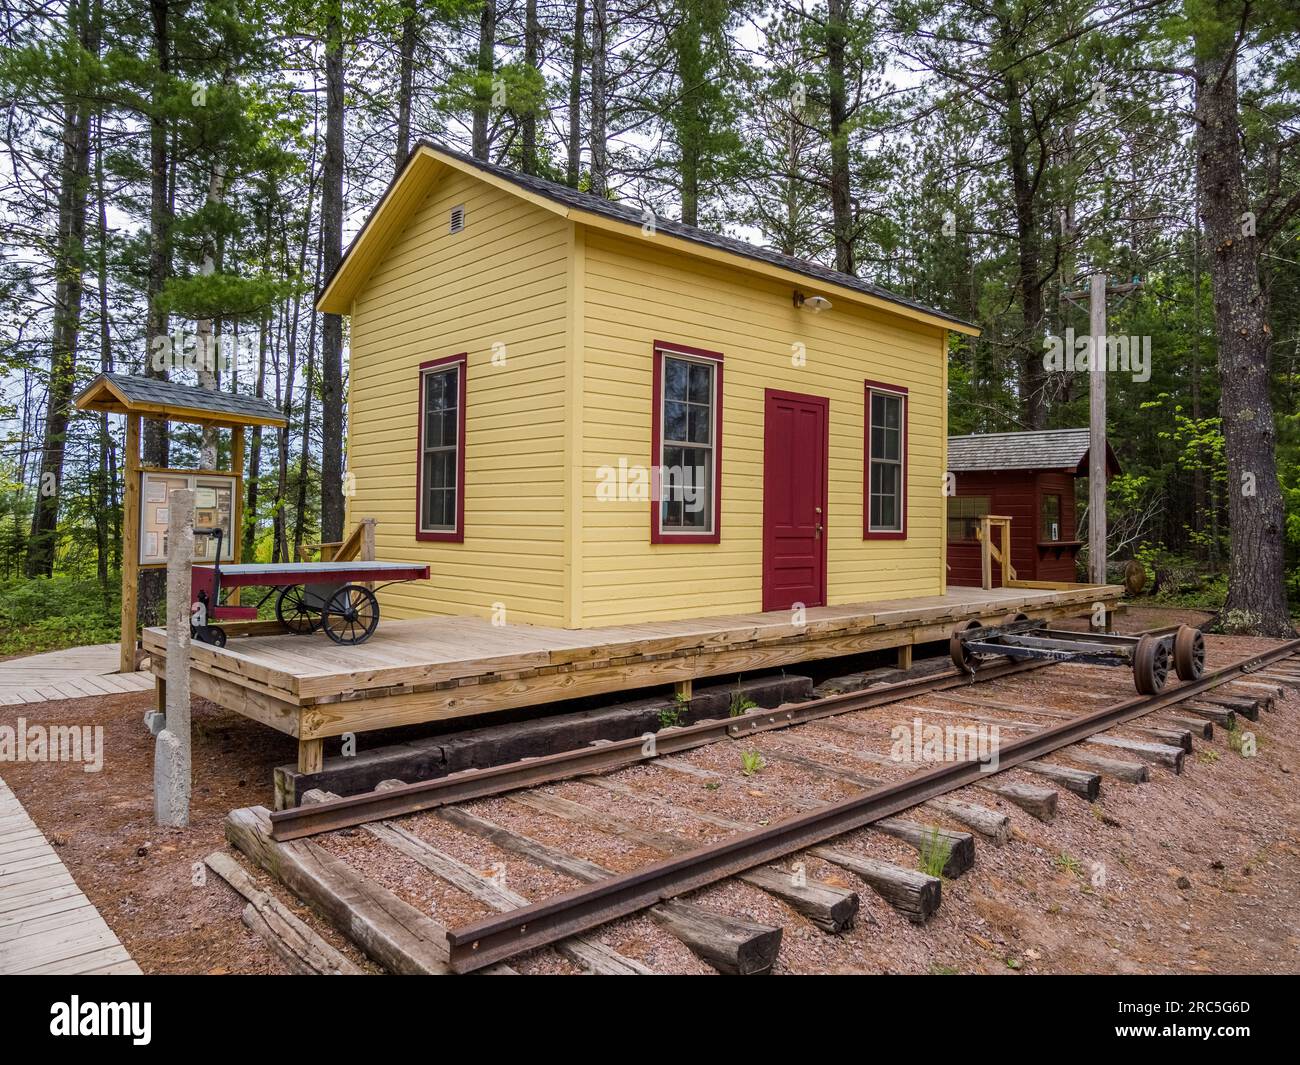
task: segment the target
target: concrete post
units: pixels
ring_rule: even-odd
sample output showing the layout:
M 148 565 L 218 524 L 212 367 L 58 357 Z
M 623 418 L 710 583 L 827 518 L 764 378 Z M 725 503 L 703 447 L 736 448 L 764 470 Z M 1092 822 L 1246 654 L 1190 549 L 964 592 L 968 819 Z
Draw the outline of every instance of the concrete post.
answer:
M 194 541 L 193 523 L 194 493 L 189 489 L 170 492 L 169 500 L 167 587 L 166 725 L 156 736 L 154 778 L 155 821 L 161 826 L 182 827 L 188 825 L 191 790 L 191 769 L 190 682 L 189 673 L 191 606 L 191 575 Z

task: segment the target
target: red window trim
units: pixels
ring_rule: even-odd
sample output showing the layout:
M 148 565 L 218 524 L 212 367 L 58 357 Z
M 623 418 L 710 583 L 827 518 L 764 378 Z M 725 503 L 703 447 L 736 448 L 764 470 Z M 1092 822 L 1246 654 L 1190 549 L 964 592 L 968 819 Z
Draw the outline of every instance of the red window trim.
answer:
M 415 523 L 416 541 L 462 543 L 464 539 L 465 449 L 467 353 L 458 354 L 420 363 L 418 376 L 417 459 L 416 469 L 417 481 Z M 424 377 L 427 372 L 447 368 L 452 365 L 458 365 L 458 394 L 456 528 L 452 530 L 426 531 L 421 528 L 422 517 L 424 405 Z
M 910 417 L 910 396 L 906 387 L 872 380 L 864 380 L 864 408 L 863 527 L 863 540 L 903 540 L 907 539 L 908 501 L 908 477 L 910 464 L 908 450 L 908 425 Z M 870 526 L 871 414 L 871 397 L 874 392 L 888 393 L 902 398 L 901 439 L 901 521 L 899 530 L 872 530 Z
M 651 468 L 658 471 L 662 464 L 662 402 L 663 355 L 677 354 L 714 361 L 715 365 L 714 398 L 714 481 L 712 530 L 706 533 L 692 532 L 665 532 L 660 529 L 660 500 L 652 498 L 650 502 L 650 540 L 652 544 L 720 544 L 723 431 L 723 353 L 656 339 L 653 347 L 652 431 Z

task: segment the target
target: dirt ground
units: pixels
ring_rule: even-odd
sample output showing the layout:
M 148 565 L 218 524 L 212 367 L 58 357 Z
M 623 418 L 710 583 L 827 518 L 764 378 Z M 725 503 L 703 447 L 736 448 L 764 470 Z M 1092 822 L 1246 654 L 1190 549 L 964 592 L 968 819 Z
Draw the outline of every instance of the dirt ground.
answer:
M 1057 820 L 1046 825 L 988 793 L 969 789 L 962 796 L 1010 815 L 1014 839 L 1000 849 L 977 837 L 975 869 L 943 885 L 944 905 L 925 927 L 912 926 L 845 870 L 810 859 L 807 872 L 861 891 L 862 911 L 856 928 L 839 938 L 822 934 L 763 892 L 733 881 L 704 890 L 695 900 L 787 928 L 777 972 L 1018 973 L 1299 972 L 1300 953 L 1300 691 L 1293 690 L 1257 723 L 1241 723 L 1257 736 L 1258 754 L 1250 759 L 1231 749 L 1223 730 L 1197 745 L 1181 776 L 1155 767 L 1147 784 L 1104 783 L 1102 800 L 1092 805 L 1062 790 Z M 161 830 L 152 823 L 152 739 L 140 720 L 152 697 L 146 694 L 0 708 L 0 723 L 52 724 L 104 726 L 104 770 L 87 774 L 78 763 L 0 763 L 0 773 L 53 843 L 75 879 L 147 973 L 275 973 L 283 968 L 240 920 L 242 901 L 200 862 L 223 843 L 220 822 L 232 807 L 272 803 L 271 770 L 296 755 L 292 740 L 198 699 L 195 703 L 193 822 L 186 830 Z M 722 775 L 722 785 L 652 767 L 633 767 L 609 778 L 628 789 L 648 788 L 681 809 L 680 817 L 575 780 L 545 790 L 657 828 L 708 837 L 688 815 L 692 807 L 740 820 L 765 820 L 794 811 L 793 794 L 828 802 L 846 793 L 841 784 L 797 778 L 773 758 L 752 778 L 738 772 L 738 745 L 722 743 L 690 752 L 687 762 Z M 382 853 L 364 832 L 323 836 L 321 844 L 449 926 L 485 915 L 486 909 L 410 863 Z M 1127 672 L 1060 667 L 1008 681 L 996 697 L 1048 708 L 1093 709 L 1133 695 Z M 469 805 L 472 811 L 545 841 L 559 842 L 612 869 L 631 868 L 661 855 L 537 814 L 504 797 Z M 409 828 L 478 870 L 508 866 L 510 888 L 533 899 L 575 886 L 564 877 L 525 864 L 429 814 L 409 819 Z M 664 972 L 702 972 L 708 969 L 646 916 L 603 928 L 599 937 L 619 951 Z M 846 733 L 823 724 L 746 740 L 745 749 L 773 752 L 852 745 Z M 916 867 L 916 852 L 897 840 L 864 829 L 836 842 L 860 853 Z M 1268 646 L 1262 641 L 1210 638 L 1211 668 Z M 1130 630 L 1205 616 L 1145 609 L 1123 615 L 1120 627 Z M 547 949 L 516 963 L 522 972 L 577 972 L 555 952 Z M 847 716 L 848 725 L 885 728 L 908 713 L 880 708 Z M 315 919 L 312 924 L 338 946 L 341 938 Z M 282 890 L 276 892 L 306 918 L 309 913 Z

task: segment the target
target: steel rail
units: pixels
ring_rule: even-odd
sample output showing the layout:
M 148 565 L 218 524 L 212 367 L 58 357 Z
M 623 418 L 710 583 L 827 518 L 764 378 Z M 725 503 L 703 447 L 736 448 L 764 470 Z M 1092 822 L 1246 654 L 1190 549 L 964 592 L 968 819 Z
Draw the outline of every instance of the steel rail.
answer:
M 923 771 L 897 783 L 874 788 L 859 795 L 654 864 L 642 870 L 619 875 L 525 907 L 495 915 L 447 932 L 450 968 L 461 974 L 567 937 L 825 841 L 979 780 L 990 772 L 980 760 L 966 760 Z M 997 752 L 997 772 L 1046 755 L 1111 727 L 1181 701 L 1300 651 L 1300 640 L 1293 640 L 1152 696 L 1138 696 L 1001 746 Z

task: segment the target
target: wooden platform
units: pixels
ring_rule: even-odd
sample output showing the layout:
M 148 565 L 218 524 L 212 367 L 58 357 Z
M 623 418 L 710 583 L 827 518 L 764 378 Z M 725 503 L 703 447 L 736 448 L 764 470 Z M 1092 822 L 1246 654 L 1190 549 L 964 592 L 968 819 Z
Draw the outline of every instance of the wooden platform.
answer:
M 119 673 L 120 650 L 118 644 L 101 644 L 48 652 L 0 662 L 0 706 L 13 706 L 57 700 L 94 697 L 147 690 L 154 686 L 149 672 Z
M 56 853 L 7 786 L 0 779 L 0 975 L 27 974 L 140 974 L 140 969 L 71 876 Z
M 1120 586 L 1078 586 L 1068 589 L 951 589 L 947 595 L 808 609 L 801 625 L 786 611 L 576 630 L 526 625 L 494 625 L 476 617 L 447 617 L 385 622 L 367 643 L 347 647 L 334 644 L 321 632 L 307 637 L 284 634 L 273 621 L 226 626 L 231 639 L 225 649 L 197 642 L 191 646 L 191 692 L 300 739 L 300 768 L 309 773 L 319 767 L 319 740 L 331 736 L 485 713 L 591 695 L 688 682 L 698 678 L 762 671 L 801 662 L 947 639 L 955 624 L 976 618 L 995 621 L 1020 610 L 1034 617 L 1053 618 L 1087 612 L 1098 602 L 1112 610 L 1122 594 Z M 151 627 L 142 634 L 162 702 L 166 651 L 165 630 Z

